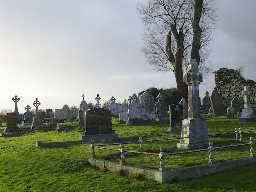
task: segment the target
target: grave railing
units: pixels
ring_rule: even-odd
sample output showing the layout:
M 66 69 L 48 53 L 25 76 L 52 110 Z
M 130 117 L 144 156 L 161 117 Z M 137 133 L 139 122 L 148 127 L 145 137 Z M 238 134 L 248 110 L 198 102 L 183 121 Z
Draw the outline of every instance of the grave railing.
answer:
M 178 151 L 172 152 L 164 151 L 161 147 L 158 153 L 154 152 L 148 152 L 142 150 L 142 143 L 138 143 L 138 149 L 134 151 L 133 147 L 129 147 L 129 144 L 122 143 L 106 144 L 91 144 L 92 158 L 102 158 L 110 161 L 119 162 L 122 164 L 130 165 L 147 167 L 152 168 L 176 168 L 207 164 L 210 166 L 218 162 L 229 160 L 237 160 L 250 157 L 255 157 L 255 144 L 251 136 L 249 140 L 242 143 L 238 143 L 220 146 L 216 146 L 210 141 L 208 148 L 197 149 L 184 151 Z

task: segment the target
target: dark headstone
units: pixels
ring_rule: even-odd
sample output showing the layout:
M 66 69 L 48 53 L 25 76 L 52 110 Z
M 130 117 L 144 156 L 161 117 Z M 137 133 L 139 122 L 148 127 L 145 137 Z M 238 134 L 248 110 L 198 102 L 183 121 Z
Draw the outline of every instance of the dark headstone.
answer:
M 225 106 L 223 98 L 221 96 L 216 89 L 214 89 L 211 96 L 212 109 L 214 114 L 215 115 L 219 116 L 226 115 L 226 106 Z
M 211 106 L 211 103 L 209 93 L 207 90 L 206 93 L 202 101 L 202 110 L 204 113 L 208 113 Z
M 32 124 L 33 120 L 33 113 L 30 111 L 26 111 L 24 114 L 24 123 L 28 124 Z
M 99 134 L 104 134 L 113 133 L 112 126 L 111 118 L 111 114 L 109 110 L 100 108 L 95 108 L 86 112 L 86 134 L 90 135 Z
M 110 141 L 117 138 L 117 136 L 112 129 L 111 113 L 108 109 L 98 108 L 94 108 L 86 112 L 86 122 L 85 134 L 86 135 L 82 136 L 82 140 L 93 141 Z
M 7 113 L 7 126 L 6 130 L 9 131 L 15 131 L 19 129 L 17 125 L 18 125 L 18 121 L 17 114 L 16 112 L 12 113 Z

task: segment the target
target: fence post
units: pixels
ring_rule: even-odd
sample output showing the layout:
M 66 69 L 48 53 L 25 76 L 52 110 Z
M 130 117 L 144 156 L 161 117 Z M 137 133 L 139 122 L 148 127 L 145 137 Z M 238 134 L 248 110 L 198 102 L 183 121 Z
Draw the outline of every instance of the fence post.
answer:
M 242 142 L 242 131 L 240 127 L 239 130 L 239 141 Z
M 162 171 L 163 167 L 163 163 L 164 153 L 161 147 L 160 149 L 159 156 L 160 162 L 159 166 L 159 170 Z
M 120 143 L 120 163 L 122 166 L 125 161 L 125 157 L 124 148 L 124 144 Z
M 238 142 L 238 131 L 236 127 L 235 129 L 235 133 L 234 131 L 235 135 L 235 141 Z
M 254 157 L 254 148 L 253 147 L 254 143 L 252 139 L 252 138 L 251 136 L 249 141 L 250 149 L 250 157 Z
M 91 155 L 93 159 L 96 157 L 95 152 L 95 147 L 94 143 L 91 143 L 90 147 L 91 145 Z
M 140 136 L 138 140 L 139 144 L 139 150 L 143 150 L 142 149 L 143 138 Z
M 214 149 L 213 146 L 213 142 L 209 141 L 208 152 L 208 165 L 212 165 L 213 163 L 213 154 L 212 154 Z

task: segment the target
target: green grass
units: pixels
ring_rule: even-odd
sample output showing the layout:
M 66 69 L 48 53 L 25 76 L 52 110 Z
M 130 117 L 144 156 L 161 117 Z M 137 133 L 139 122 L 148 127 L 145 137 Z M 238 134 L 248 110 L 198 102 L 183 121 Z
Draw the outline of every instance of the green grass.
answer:
M 37 140 L 59 141 L 79 139 L 82 132 L 78 128 L 69 132 L 59 132 L 54 131 L 48 132 L 37 132 L 19 137 L 7 138 L 0 137 L 0 192 L 33 191 L 51 192 L 74 191 L 87 191 L 91 192 L 96 191 L 110 191 L 117 192 L 134 191 L 138 192 L 151 191 L 160 191 L 195 192 L 199 191 L 206 192 L 227 192 L 252 192 L 256 191 L 256 179 L 255 175 L 256 169 L 256 165 L 250 166 L 246 166 L 215 175 L 178 183 L 160 185 L 153 181 L 139 180 L 132 178 L 123 177 L 112 173 L 99 171 L 92 168 L 87 164 L 86 160 L 90 155 L 90 149 L 88 144 L 74 146 L 63 148 L 52 148 L 46 149 L 36 148 L 35 144 Z M 120 136 L 130 138 L 136 141 L 138 136 L 143 136 L 147 142 L 143 145 L 143 149 L 150 151 L 158 151 L 160 146 L 166 149 L 174 150 L 178 139 L 178 135 L 170 135 L 165 132 L 167 128 L 168 124 L 137 126 L 128 126 L 118 123 L 115 118 L 113 122 L 113 127 Z M 189 166 L 194 164 L 194 162 L 205 163 L 207 160 L 207 154 L 204 152 L 195 155 L 172 156 L 164 162 L 170 167 Z M 210 132 L 219 131 L 234 131 L 235 128 L 240 126 L 237 120 L 228 120 L 221 117 L 212 119 L 208 118 Z M 215 156 L 220 160 L 232 157 L 248 156 L 248 149 L 243 147 L 235 150 L 224 150 Z M 135 164 L 141 164 L 142 160 L 146 165 L 154 167 L 158 165 L 158 159 L 154 157 L 147 158 L 141 155 L 128 157 L 128 163 Z M 230 137 L 214 137 L 214 143 L 220 144 L 233 142 L 234 138 Z M 256 124 L 254 123 L 248 123 L 243 125 L 243 130 L 253 130 Z M 109 150 L 97 149 L 97 156 L 103 156 L 111 152 Z M 129 144 L 125 146 L 129 149 L 138 149 L 138 144 Z M 118 149 L 118 146 L 110 146 L 109 148 Z M 4 130 L 2 126 L 0 130 Z

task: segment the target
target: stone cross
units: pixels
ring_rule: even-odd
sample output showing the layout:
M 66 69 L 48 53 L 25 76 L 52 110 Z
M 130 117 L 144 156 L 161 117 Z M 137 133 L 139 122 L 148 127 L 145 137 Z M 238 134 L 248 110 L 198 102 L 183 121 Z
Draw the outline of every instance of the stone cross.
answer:
M 110 103 L 115 103 L 116 100 L 115 97 L 112 96 L 110 100 L 112 102 Z
M 200 112 L 199 85 L 201 81 L 202 83 L 202 74 L 200 73 L 199 72 L 198 62 L 195 60 L 191 60 L 191 64 L 188 67 L 188 68 L 187 72 L 185 76 L 185 80 L 188 85 L 188 118 L 192 118 L 191 119 L 200 117 L 199 110 Z
M 27 112 L 31 110 L 31 108 L 28 104 L 25 108 L 25 109 Z
M 102 107 L 101 106 L 100 102 L 101 98 L 100 97 L 98 93 L 95 99 L 96 100 L 96 104 L 95 107 L 98 108 Z
M 85 100 L 85 94 L 82 94 L 82 98 L 84 102 Z
M 36 99 L 33 103 L 33 104 L 36 108 L 36 114 L 38 114 L 38 108 L 41 104 L 38 99 L 37 97 Z
M 249 95 L 248 86 L 244 86 L 244 89 L 242 93 L 244 102 L 244 108 L 247 109 L 249 105 Z
M 20 100 L 20 99 L 16 94 L 12 99 L 15 104 L 15 113 L 18 114 L 19 113 L 18 110 L 18 105 L 17 104 Z

